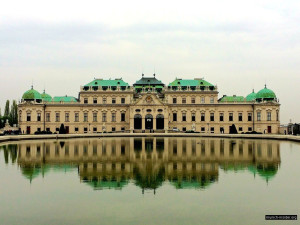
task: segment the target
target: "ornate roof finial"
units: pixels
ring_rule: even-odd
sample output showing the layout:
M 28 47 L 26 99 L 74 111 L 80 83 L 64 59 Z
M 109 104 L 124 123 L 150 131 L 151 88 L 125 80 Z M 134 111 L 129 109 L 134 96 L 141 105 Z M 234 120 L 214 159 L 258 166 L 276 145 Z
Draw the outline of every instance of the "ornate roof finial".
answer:
M 155 73 L 153 75 L 155 78 Z
M 144 77 L 144 73 L 142 73 L 142 77 Z
M 254 90 L 253 88 L 253 92 L 254 94 Z
M 267 88 L 266 84 L 265 83 L 265 88 Z

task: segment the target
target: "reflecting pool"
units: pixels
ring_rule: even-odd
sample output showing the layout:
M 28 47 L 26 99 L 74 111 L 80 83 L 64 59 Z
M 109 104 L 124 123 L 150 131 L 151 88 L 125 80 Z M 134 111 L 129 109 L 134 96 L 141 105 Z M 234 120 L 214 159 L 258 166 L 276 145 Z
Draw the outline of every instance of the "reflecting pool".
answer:
M 300 145 L 296 143 L 265 140 L 189 138 L 96 138 L 92 139 L 82 139 L 31 141 L 25 141 L 0 145 L 0 224 L 195 224 L 269 224 L 264 219 L 266 214 L 299 214 L 300 190 Z

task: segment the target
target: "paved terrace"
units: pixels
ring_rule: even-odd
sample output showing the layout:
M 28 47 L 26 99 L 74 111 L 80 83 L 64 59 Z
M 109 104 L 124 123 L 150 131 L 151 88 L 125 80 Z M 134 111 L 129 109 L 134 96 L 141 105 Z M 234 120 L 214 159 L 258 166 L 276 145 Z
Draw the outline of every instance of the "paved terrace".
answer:
M 190 133 L 105 133 L 103 134 L 62 134 L 40 135 L 14 135 L 0 136 L 0 142 L 19 141 L 25 140 L 54 139 L 59 139 L 82 138 L 92 138 L 115 137 L 170 137 L 189 137 L 222 138 L 235 138 L 258 139 L 263 139 L 278 140 L 293 141 L 300 142 L 300 136 L 284 135 L 257 134 L 212 134 Z

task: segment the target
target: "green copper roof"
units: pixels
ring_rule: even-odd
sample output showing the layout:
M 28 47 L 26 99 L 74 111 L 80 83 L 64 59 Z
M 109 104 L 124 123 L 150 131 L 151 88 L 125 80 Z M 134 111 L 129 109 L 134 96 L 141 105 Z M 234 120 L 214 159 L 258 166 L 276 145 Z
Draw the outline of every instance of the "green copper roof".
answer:
M 127 185 L 128 183 L 129 182 L 125 180 L 123 181 L 103 181 L 94 180 L 90 181 L 84 181 L 84 183 L 88 184 L 90 186 L 95 190 L 110 189 L 121 189 Z
M 256 174 L 256 173 L 260 176 L 266 180 L 268 180 L 274 177 L 277 173 L 278 169 L 278 165 L 274 164 L 269 164 L 265 166 L 260 165 L 252 166 L 247 167 L 249 168 L 247 169 L 254 174 Z
M 169 83 L 168 87 L 169 86 L 214 86 L 214 85 L 202 79 L 193 79 L 195 80 L 189 79 L 175 79 L 173 82 Z
M 246 96 L 246 100 L 249 101 L 254 101 L 256 99 L 256 95 L 257 95 L 254 91 L 253 89 L 253 92 Z
M 246 99 L 242 96 L 223 96 L 220 100 L 219 98 L 219 102 L 244 102 L 245 100 Z
M 160 86 L 164 86 L 164 84 L 159 80 L 158 80 L 154 77 L 142 77 L 140 80 L 136 81 L 137 82 L 132 85 L 134 86 L 138 86 L 136 85 L 143 86 L 150 85 L 154 86 L 158 85 Z
M 125 82 L 121 79 L 109 80 L 96 79 L 91 82 L 83 86 L 129 86 L 129 84 Z
M 266 86 L 265 84 L 265 88 L 259 91 L 256 95 L 256 99 L 272 99 L 276 98 L 276 96 L 274 92 L 266 87 Z
M 76 98 L 71 96 L 56 96 L 53 98 L 53 102 L 78 102 Z
M 52 98 L 49 94 L 45 93 L 45 89 L 44 91 L 41 95 L 42 99 L 43 100 L 47 102 L 53 101 L 52 100 Z
M 27 91 L 23 94 L 22 99 L 27 100 L 32 100 L 37 99 L 41 100 L 42 98 L 41 94 L 37 91 L 33 89 L 33 86 L 31 89 Z
M 161 89 L 160 88 L 162 89 L 164 87 L 159 85 L 154 87 L 157 89 Z

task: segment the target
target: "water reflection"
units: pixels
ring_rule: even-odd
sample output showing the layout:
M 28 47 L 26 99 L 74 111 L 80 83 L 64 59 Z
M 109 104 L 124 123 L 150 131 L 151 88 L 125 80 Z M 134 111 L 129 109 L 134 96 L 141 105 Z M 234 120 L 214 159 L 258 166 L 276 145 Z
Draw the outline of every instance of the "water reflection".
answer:
M 217 139 L 187 138 L 136 138 L 118 139 L 104 138 L 102 139 L 82 139 L 59 141 L 41 141 L 24 142 L 2 146 L 6 163 L 17 161 L 23 175 L 31 181 L 38 176 L 42 176 L 52 171 L 71 171 L 78 170 L 80 181 L 89 185 L 95 190 L 108 189 L 122 189 L 131 181 L 143 191 L 149 189 L 154 191 L 167 181 L 177 189 L 204 189 L 218 181 L 220 169 L 227 172 L 247 171 L 259 176 L 268 181 L 277 174 L 280 163 L 280 156 L 279 143 L 274 141 Z

